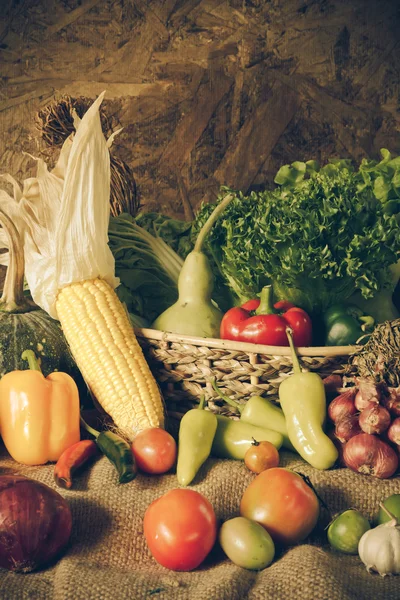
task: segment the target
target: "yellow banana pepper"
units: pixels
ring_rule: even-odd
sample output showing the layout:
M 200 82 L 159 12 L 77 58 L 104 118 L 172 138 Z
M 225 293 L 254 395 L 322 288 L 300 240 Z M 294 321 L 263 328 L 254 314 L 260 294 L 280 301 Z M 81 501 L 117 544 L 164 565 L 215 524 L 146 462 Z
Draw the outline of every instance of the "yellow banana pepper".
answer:
M 0 381 L 0 431 L 5 447 L 15 461 L 28 465 L 39 465 L 51 461 L 57 461 L 65 449 L 80 440 L 80 407 L 78 390 L 74 381 L 67 373 L 54 372 L 44 378 L 33 350 L 26 350 L 21 357 L 29 362 L 29 370 L 18 370 L 5 374 Z

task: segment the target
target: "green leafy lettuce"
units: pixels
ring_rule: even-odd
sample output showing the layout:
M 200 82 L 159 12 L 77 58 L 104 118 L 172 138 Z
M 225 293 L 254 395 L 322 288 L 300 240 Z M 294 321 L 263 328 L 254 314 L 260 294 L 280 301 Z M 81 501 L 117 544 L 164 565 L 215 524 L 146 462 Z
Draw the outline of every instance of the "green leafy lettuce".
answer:
M 382 150 L 382 161 L 364 160 L 356 171 L 349 160 L 333 160 L 321 168 L 316 161 L 298 162 L 282 167 L 275 177 L 276 189 L 246 194 L 229 190 L 235 197 L 209 235 L 207 242 L 207 249 L 221 275 L 239 302 L 258 294 L 264 284 L 272 282 L 277 297 L 289 299 L 312 313 L 317 313 L 334 303 L 344 301 L 357 293 L 363 299 L 375 298 L 382 290 L 392 289 L 397 281 L 393 275 L 393 267 L 400 258 L 400 158 L 391 156 L 388 151 Z M 193 227 L 194 236 L 213 209 L 213 205 L 202 205 Z
M 135 326 L 147 326 L 162 312 L 177 300 L 178 295 L 177 284 L 180 271 L 183 264 L 183 259 L 162 238 L 153 227 L 154 218 L 150 216 L 145 219 L 124 214 L 110 219 L 109 232 L 109 245 L 115 259 L 115 271 L 121 282 L 116 291 L 121 301 L 125 303 Z M 190 224 L 183 223 L 179 230 L 177 221 L 176 231 L 184 232 L 190 230 Z M 164 227 L 163 232 L 167 240 L 171 234 L 169 227 Z M 153 233 L 148 232 L 142 225 L 146 225 Z M 174 234 L 173 239 L 176 244 L 178 236 Z M 172 220 L 165 218 L 171 224 Z M 160 217 L 157 222 L 162 222 Z

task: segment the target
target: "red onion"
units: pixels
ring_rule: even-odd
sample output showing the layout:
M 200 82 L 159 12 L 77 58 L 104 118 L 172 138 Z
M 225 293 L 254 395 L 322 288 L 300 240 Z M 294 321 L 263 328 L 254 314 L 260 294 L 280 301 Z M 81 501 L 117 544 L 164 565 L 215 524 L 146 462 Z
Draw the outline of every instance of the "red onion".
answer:
M 382 403 L 393 416 L 398 417 L 400 416 L 400 387 L 394 388 L 396 387 L 388 387 L 385 395 L 384 395 Z
M 370 435 L 366 433 L 362 433 L 353 437 L 345 444 L 343 452 L 343 458 L 346 465 L 351 469 L 356 472 L 367 475 L 372 475 L 381 479 L 390 477 L 396 472 L 399 462 L 398 457 L 394 449 L 374 435 Z
M 336 423 L 335 431 L 335 435 L 340 442 L 344 443 L 356 435 L 362 432 L 359 422 L 359 413 L 351 415 L 345 416 Z
M 357 391 L 355 387 L 347 389 L 335 398 L 330 403 L 328 407 L 328 415 L 332 422 L 336 423 L 342 418 L 356 413 L 357 411 L 355 406 L 354 401 Z
M 0 567 L 13 571 L 26 573 L 43 567 L 50 563 L 65 549 L 70 537 L 72 525 L 72 518 L 70 509 L 67 503 L 60 494 L 46 485 L 34 480 L 20 476 L 6 476 L 0 476 Z
M 361 428 L 365 433 L 372 434 L 380 434 L 384 432 L 389 426 L 391 422 L 391 418 L 389 413 L 387 409 L 380 405 L 374 405 L 369 407 L 362 411 L 359 417 L 359 423 Z
M 397 418 L 393 420 L 387 431 L 387 438 L 393 443 L 400 446 L 400 417 L 397 417 Z

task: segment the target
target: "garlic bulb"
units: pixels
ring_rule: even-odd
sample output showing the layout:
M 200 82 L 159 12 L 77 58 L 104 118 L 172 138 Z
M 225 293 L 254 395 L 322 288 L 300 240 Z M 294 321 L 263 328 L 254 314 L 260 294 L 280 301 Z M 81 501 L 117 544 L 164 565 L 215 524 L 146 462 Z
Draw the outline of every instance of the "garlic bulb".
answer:
M 372 529 L 364 533 L 359 542 L 358 550 L 360 558 L 365 565 L 368 571 L 376 571 L 382 576 L 400 574 L 400 525 L 397 520 L 386 508 L 382 503 L 380 507 L 391 517 L 391 521 L 387 522 Z

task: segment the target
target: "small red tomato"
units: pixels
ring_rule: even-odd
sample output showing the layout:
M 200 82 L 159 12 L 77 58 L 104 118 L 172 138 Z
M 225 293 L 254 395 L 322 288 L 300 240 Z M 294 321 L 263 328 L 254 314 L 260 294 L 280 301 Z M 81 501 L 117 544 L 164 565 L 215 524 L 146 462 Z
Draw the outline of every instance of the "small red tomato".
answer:
M 278 467 L 280 458 L 279 453 L 275 446 L 270 441 L 263 441 L 259 442 L 255 440 L 246 452 L 244 458 L 244 462 L 248 469 L 253 472 L 258 474 L 265 470 L 275 467 Z
M 240 514 L 263 525 L 275 542 L 285 545 L 295 544 L 305 539 L 315 527 L 319 516 L 319 502 L 317 496 L 310 486 L 306 484 L 300 475 L 285 468 L 276 467 L 262 472 L 249 484 L 242 497 L 240 505 Z
M 217 522 L 214 510 L 208 499 L 198 492 L 188 489 L 177 488 L 168 492 L 150 504 L 145 513 L 143 526 L 145 538 L 151 553 L 157 562 L 166 568 L 176 571 L 191 571 L 201 564 L 214 546 L 217 534 Z
M 149 428 L 140 432 L 135 438 L 132 444 L 132 449 L 137 467 L 142 472 L 150 474 L 160 474 L 165 473 L 170 470 L 175 463 L 177 454 L 177 445 L 174 439 L 168 432 L 161 428 Z

